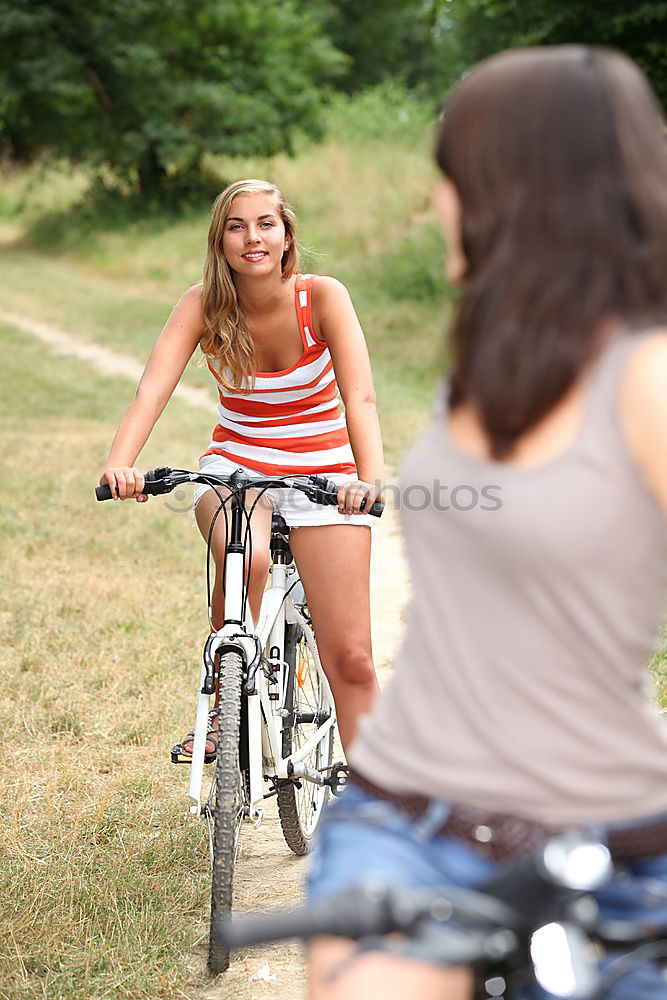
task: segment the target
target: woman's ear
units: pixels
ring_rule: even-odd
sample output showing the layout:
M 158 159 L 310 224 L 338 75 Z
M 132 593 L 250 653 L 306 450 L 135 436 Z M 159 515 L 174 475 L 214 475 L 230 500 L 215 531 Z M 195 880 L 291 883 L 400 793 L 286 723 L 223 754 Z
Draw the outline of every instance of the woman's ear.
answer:
M 454 184 L 447 178 L 443 176 L 438 181 L 433 192 L 432 201 L 434 211 L 442 230 L 446 246 L 445 267 L 445 276 L 452 284 L 459 284 L 464 278 L 467 266 L 467 262 L 462 243 L 462 210 L 460 198 Z

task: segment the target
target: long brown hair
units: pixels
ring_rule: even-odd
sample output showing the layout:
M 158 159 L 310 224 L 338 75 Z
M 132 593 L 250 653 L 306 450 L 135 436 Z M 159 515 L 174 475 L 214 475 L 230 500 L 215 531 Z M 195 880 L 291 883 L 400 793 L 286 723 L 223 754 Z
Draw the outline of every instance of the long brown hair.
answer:
M 458 191 L 462 208 L 462 246 L 467 263 L 459 302 L 450 333 L 453 360 L 450 387 L 450 408 L 464 401 L 472 403 L 489 438 L 493 458 L 508 458 L 517 439 L 548 413 L 565 394 L 600 347 L 604 325 L 617 320 L 632 328 L 667 321 L 667 150 L 660 108 L 644 75 L 630 59 L 612 50 L 569 45 L 504 52 L 481 63 L 460 83 L 446 106 L 436 143 L 436 162 Z
M 233 201 L 237 195 L 268 194 L 275 197 L 279 214 L 290 242 L 282 257 L 282 278 L 287 279 L 299 270 L 299 251 L 296 236 L 297 225 L 296 216 L 277 185 L 262 180 L 248 179 L 232 183 L 219 194 L 212 206 L 206 258 L 204 268 L 202 299 L 205 330 L 200 342 L 201 350 L 208 359 L 217 362 L 216 368 L 223 383 L 227 388 L 248 387 L 248 378 L 256 369 L 255 348 L 240 307 L 232 272 L 223 254 L 222 245 L 225 224 Z

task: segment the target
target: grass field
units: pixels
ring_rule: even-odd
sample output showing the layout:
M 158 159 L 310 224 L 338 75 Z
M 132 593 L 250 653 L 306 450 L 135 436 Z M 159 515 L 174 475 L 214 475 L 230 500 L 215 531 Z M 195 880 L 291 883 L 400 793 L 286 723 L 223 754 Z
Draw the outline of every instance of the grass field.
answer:
M 1 328 L 0 441 L 3 459 L 0 538 L 5 574 L 0 609 L 0 718 L 6 739 L 0 774 L 0 819 L 5 843 L 0 862 L 0 994 L 4 1000 L 44 997 L 71 1000 L 177 997 L 206 985 L 202 959 L 209 883 L 204 830 L 184 813 L 184 772 L 168 764 L 168 747 L 192 722 L 193 666 L 207 628 L 201 543 L 182 502 L 96 506 L 92 493 L 115 427 L 134 390 L 128 379 L 104 377 L 82 361 L 49 353 L 40 343 L 5 323 Z M 414 103 L 392 108 L 368 101 L 333 110 L 331 137 L 319 146 L 306 146 L 294 160 L 217 164 L 226 176 L 268 176 L 283 185 L 300 215 L 308 269 L 336 275 L 348 284 L 368 335 L 389 459 L 393 465 L 425 419 L 436 372 L 442 321 L 442 251 L 428 216 L 430 131 L 427 113 Z M 86 177 L 54 169 L 6 175 L 0 200 L 0 306 L 144 361 L 161 326 L 181 291 L 200 276 L 207 226 L 207 207 L 174 217 L 132 218 L 127 205 L 118 204 L 118 217 L 96 216 L 80 198 Z M 212 416 L 172 400 L 141 458 L 141 465 L 194 465 L 211 431 Z M 208 385 L 209 375 L 192 365 L 185 377 L 193 385 Z M 355 142 L 335 137 L 356 124 Z
M 0 441 L 2 452 L 0 539 L 5 574 L 0 607 L 0 720 L 5 741 L 0 774 L 0 818 L 4 842 L 0 858 L 0 996 L 5 1000 L 84 1000 L 177 998 L 206 985 L 201 959 L 208 886 L 204 829 L 187 818 L 183 804 L 184 772 L 168 764 L 168 747 L 192 722 L 193 668 L 207 624 L 202 572 L 203 548 L 181 501 L 154 500 L 148 505 L 95 505 L 92 492 L 117 423 L 134 390 L 127 379 L 101 376 L 80 360 L 50 354 L 38 341 L 1 324 Z M 428 212 L 430 127 L 427 110 L 395 95 L 371 96 L 332 109 L 330 137 L 320 146 L 305 146 L 296 158 L 219 164 L 226 176 L 269 176 L 284 187 L 300 214 L 308 268 L 338 276 L 348 285 L 368 336 L 389 463 L 393 466 L 428 416 L 429 399 L 440 364 L 440 331 L 444 320 L 441 248 Z M 174 301 L 200 274 L 207 223 L 207 209 L 190 210 L 177 218 L 133 218 L 126 206 L 115 219 L 94 217 L 78 200 L 85 186 L 85 175 L 50 170 L 7 175 L 0 200 L 0 287 L 2 307 L 144 360 Z M 142 457 L 141 464 L 193 465 L 211 430 L 211 417 L 172 400 Z M 185 378 L 197 386 L 209 382 L 204 370 L 192 366 Z M 664 653 L 654 666 L 664 699 Z
M 201 552 L 194 543 L 188 515 L 172 513 L 158 502 L 146 517 L 138 506 L 96 508 L 91 489 L 113 425 L 103 413 L 128 392 L 128 382 L 92 376 L 87 367 L 70 359 L 47 357 L 37 344 L 0 327 L 3 356 L 8 359 L 2 393 L 3 503 L 0 512 L 0 541 L 8 573 L 1 609 L 0 710 L 6 742 L 0 781 L 0 814 L 4 840 L 0 876 L 3 918 L 0 934 L 0 993 L 3 997 L 162 997 L 184 979 L 182 953 L 193 948 L 192 916 L 205 912 L 206 862 L 200 829 L 184 817 L 182 776 L 170 772 L 166 752 L 173 736 L 192 720 L 184 711 L 192 703 L 193 657 L 207 623 L 200 582 Z M 202 429 L 187 409 L 173 402 L 171 419 L 179 431 L 157 430 L 153 452 L 185 462 Z
M 432 127 L 429 113 L 417 102 L 391 93 L 351 102 L 342 100 L 331 112 L 330 137 L 319 146 L 307 145 L 297 157 L 215 163 L 224 177 L 265 176 L 281 185 L 298 211 L 305 269 L 334 275 L 347 284 L 365 330 L 373 362 L 381 418 L 390 463 L 394 464 L 423 422 L 439 366 L 444 294 L 441 243 L 430 216 L 429 203 L 433 174 L 429 154 Z M 145 360 L 173 304 L 185 288 L 200 278 L 208 225 L 208 207 L 186 210 L 176 218 L 164 216 L 134 217 L 131 203 L 118 203 L 113 213 L 107 204 L 101 218 L 78 200 L 84 180 L 55 169 L 42 174 L 36 170 L 7 177 L 0 201 L 0 287 L 3 309 L 24 314 Z M 196 384 L 210 384 L 208 372 L 191 364 L 187 379 Z M 129 397 L 127 391 L 109 416 L 116 423 Z

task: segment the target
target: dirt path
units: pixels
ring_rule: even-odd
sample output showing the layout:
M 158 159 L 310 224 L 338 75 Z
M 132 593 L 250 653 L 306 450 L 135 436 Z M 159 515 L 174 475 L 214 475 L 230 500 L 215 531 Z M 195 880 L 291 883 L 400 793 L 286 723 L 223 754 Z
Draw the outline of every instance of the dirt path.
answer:
M 87 362 L 96 369 L 106 375 L 119 375 L 128 378 L 136 385 L 141 377 L 145 365 L 133 357 L 114 351 L 92 342 L 84 341 L 64 331 L 26 316 L 0 309 L 0 322 L 4 322 L 42 341 L 53 353 L 76 357 Z M 203 408 L 211 414 L 215 405 L 213 393 L 200 388 L 179 384 L 175 389 L 173 395 L 192 407 Z
M 294 906 L 300 902 L 307 861 L 294 856 L 284 844 L 274 801 L 270 800 L 260 829 L 244 828 L 235 878 L 236 912 Z M 179 990 L 175 996 L 191 1000 L 304 1000 L 306 993 L 304 962 L 301 947 L 289 942 L 236 956 L 228 973 L 211 981 L 208 986 Z M 389 679 L 393 656 L 401 635 L 404 611 L 410 593 L 396 510 L 387 507 L 381 523 L 374 531 L 371 595 L 374 657 L 382 685 Z M 79 338 L 36 320 L 0 309 L 0 320 L 38 339 L 54 353 L 77 357 L 105 374 L 126 377 L 136 384 L 144 368 L 136 359 Z M 205 976 L 205 946 L 208 928 L 202 921 L 200 948 L 185 959 L 184 982 Z M 180 384 L 174 393 L 188 405 L 210 411 L 214 405 L 213 395 L 201 389 Z

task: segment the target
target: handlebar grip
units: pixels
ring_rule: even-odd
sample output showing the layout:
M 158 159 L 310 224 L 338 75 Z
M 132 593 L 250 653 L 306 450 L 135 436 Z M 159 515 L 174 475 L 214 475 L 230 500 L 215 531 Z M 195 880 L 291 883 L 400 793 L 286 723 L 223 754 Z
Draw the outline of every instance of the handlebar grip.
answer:
M 335 482 L 319 477 L 322 485 L 322 489 L 326 492 L 320 502 L 332 505 L 338 504 L 337 498 L 339 487 Z M 377 499 L 368 510 L 362 507 L 362 512 L 378 518 L 382 516 L 385 504 Z M 314 480 L 318 477 L 313 477 Z
M 533 926 L 546 921 L 552 911 L 558 897 L 558 886 L 547 877 L 541 859 L 541 855 L 532 853 L 509 865 L 486 883 L 482 891 L 514 908 L 520 899 L 520 914 L 526 926 Z
M 377 499 L 372 505 L 370 509 L 368 510 L 363 509 L 363 513 L 366 513 L 376 517 L 381 517 L 384 511 L 385 504 Z
M 334 935 L 359 938 L 366 935 L 388 933 L 396 928 L 391 917 L 386 893 L 382 892 L 377 895 L 358 890 L 351 890 L 337 898 L 333 907 L 329 901 L 305 908 L 291 911 L 231 920 L 219 920 L 216 930 L 219 936 L 228 948 L 237 949 L 269 941 L 299 938 L 306 940 L 319 936 Z
M 163 483 L 159 480 L 157 481 L 145 480 L 143 488 L 141 492 L 146 495 L 159 495 L 167 491 L 164 488 Z M 112 499 L 112 495 L 111 490 L 107 483 L 94 489 L 98 501 L 108 500 Z
M 173 488 L 173 484 L 167 487 L 164 481 L 172 472 L 171 467 L 160 467 L 147 471 L 144 475 L 144 485 L 142 493 L 148 495 L 159 495 L 166 492 Z M 112 494 L 110 486 L 106 483 L 95 488 L 96 500 L 101 501 L 112 499 Z

